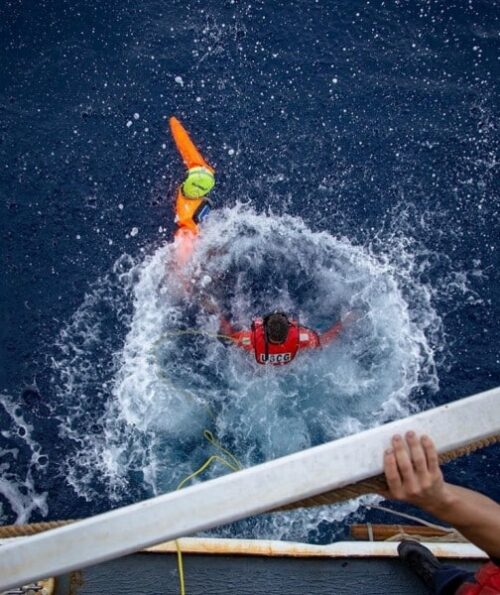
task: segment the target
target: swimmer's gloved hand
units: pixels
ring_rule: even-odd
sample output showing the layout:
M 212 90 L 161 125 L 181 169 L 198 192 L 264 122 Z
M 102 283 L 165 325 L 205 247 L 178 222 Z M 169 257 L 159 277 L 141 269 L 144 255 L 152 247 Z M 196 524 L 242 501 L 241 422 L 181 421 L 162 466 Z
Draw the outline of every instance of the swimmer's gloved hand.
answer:
M 211 191 L 215 185 L 215 178 L 213 173 L 207 168 L 202 166 L 199 166 L 188 169 L 187 176 L 182 185 L 182 193 L 186 198 L 195 199 L 203 197 Z

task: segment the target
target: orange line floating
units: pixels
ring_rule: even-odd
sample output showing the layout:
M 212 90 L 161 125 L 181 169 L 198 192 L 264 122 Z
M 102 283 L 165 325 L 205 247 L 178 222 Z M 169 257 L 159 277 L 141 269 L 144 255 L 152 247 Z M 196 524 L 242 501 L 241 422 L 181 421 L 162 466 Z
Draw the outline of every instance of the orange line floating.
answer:
M 188 169 L 195 167 L 204 167 L 214 173 L 215 171 L 206 161 L 201 154 L 191 139 L 188 133 L 179 120 L 172 116 L 169 121 L 171 132 L 178 150 L 184 162 Z

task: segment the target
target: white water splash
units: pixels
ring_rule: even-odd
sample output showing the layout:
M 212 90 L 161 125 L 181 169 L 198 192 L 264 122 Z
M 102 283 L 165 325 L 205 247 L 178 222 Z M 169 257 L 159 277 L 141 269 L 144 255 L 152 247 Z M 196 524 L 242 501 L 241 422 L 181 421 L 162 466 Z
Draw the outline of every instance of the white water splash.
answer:
M 2 430 L 2 437 L 7 439 L 12 448 L 0 449 L 0 494 L 9 505 L 11 511 L 4 511 L 0 505 L 0 519 L 13 517 L 9 512 L 15 514 L 15 523 L 22 524 L 28 522 L 33 512 L 46 516 L 48 512 L 47 501 L 47 493 L 41 491 L 36 487 L 33 474 L 44 466 L 44 461 L 46 457 L 42 452 L 41 447 L 32 436 L 33 428 L 24 418 L 19 407 L 11 396 L 4 394 L 0 394 L 0 413 L 7 416 L 8 423 L 3 426 L 10 429 Z M 28 457 L 20 456 L 21 450 L 29 453 Z M 24 464 L 19 464 L 21 460 Z
M 209 220 L 182 279 L 175 271 L 173 245 L 167 244 L 139 263 L 122 258 L 108 277 L 100 281 L 59 337 L 60 356 L 54 359 L 54 385 L 60 396 L 55 412 L 60 420 L 60 436 L 71 445 L 64 463 L 67 479 L 78 495 L 91 499 L 103 497 L 118 503 L 130 500 L 131 490 L 148 490 L 152 495 L 174 489 L 180 480 L 199 466 L 213 451 L 201 434 L 208 428 L 246 467 L 358 431 L 410 412 L 415 390 L 437 387 L 434 352 L 440 341 L 441 322 L 432 305 L 432 289 L 413 280 L 412 255 L 405 246 L 400 246 L 396 258 L 324 233 L 312 233 L 299 218 L 260 215 L 244 206 L 220 211 Z M 320 351 L 300 353 L 290 365 L 279 368 L 259 366 L 249 354 L 216 340 L 219 316 L 202 308 L 210 300 L 234 323 L 247 328 L 254 317 L 275 309 L 290 311 L 301 323 L 322 331 L 352 309 L 359 315 L 336 342 Z M 247 535 L 287 537 L 312 530 L 325 518 L 344 516 L 359 505 L 350 503 L 328 513 L 322 510 L 281 514 L 278 521 L 267 516 L 239 526 Z M 228 472 L 217 465 L 204 478 Z

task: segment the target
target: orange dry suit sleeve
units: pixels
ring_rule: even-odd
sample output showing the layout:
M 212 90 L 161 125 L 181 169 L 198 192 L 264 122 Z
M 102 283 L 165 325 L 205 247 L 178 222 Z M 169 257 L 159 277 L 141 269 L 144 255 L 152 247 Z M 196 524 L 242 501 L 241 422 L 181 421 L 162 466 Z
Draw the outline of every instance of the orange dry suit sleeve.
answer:
M 336 339 L 342 331 L 344 327 L 342 322 L 336 322 L 335 324 L 323 333 L 319 333 L 306 327 L 300 327 L 299 340 L 299 345 L 300 349 L 318 348 L 327 345 Z
M 338 321 L 327 330 L 319 335 L 319 338 L 321 346 L 324 346 L 329 344 L 335 340 L 349 324 L 355 321 L 359 318 L 359 314 L 355 311 L 350 311 L 343 319 L 342 321 Z
M 344 328 L 344 325 L 339 321 L 333 325 L 327 330 L 319 335 L 319 338 L 321 346 L 327 345 L 337 339 L 337 338 Z
M 299 329 L 299 350 L 305 349 L 316 348 L 320 347 L 319 335 L 313 330 L 306 327 L 300 326 Z
M 171 133 L 176 146 L 182 159 L 188 170 L 197 167 L 203 167 L 214 174 L 214 170 L 203 157 L 191 139 L 186 130 L 177 118 L 171 117 L 169 121 Z M 207 201 L 204 197 L 196 198 L 189 198 L 183 195 L 182 186 L 180 186 L 177 194 L 176 207 L 176 221 L 179 232 L 186 229 L 196 235 L 198 232 L 198 221 L 197 217 L 200 210 Z
M 247 351 L 251 351 L 254 349 L 253 338 L 253 334 L 251 330 L 237 330 L 232 326 L 230 322 L 223 318 L 220 318 L 220 333 L 226 336 L 237 346 Z
M 178 189 L 175 208 L 177 229 L 175 236 L 175 243 L 176 259 L 179 266 L 184 266 L 189 260 L 193 252 L 196 238 L 199 232 L 198 223 L 207 201 L 204 197 L 193 199 L 185 196 L 181 185 Z M 181 157 L 188 170 L 194 167 L 201 166 L 214 173 L 214 169 L 208 164 L 194 144 L 186 130 L 177 118 L 171 116 L 169 123 L 173 139 Z

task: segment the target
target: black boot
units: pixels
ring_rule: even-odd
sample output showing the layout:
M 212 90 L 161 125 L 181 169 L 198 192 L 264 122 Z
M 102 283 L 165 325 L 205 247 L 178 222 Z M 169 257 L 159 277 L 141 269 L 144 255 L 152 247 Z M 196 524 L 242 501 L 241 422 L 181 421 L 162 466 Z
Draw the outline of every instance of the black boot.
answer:
M 433 578 L 435 573 L 442 565 L 430 550 L 416 541 L 410 540 L 402 540 L 398 547 L 398 553 L 400 558 L 406 562 L 415 574 L 417 574 L 429 589 L 433 590 L 434 586 L 434 582 Z

